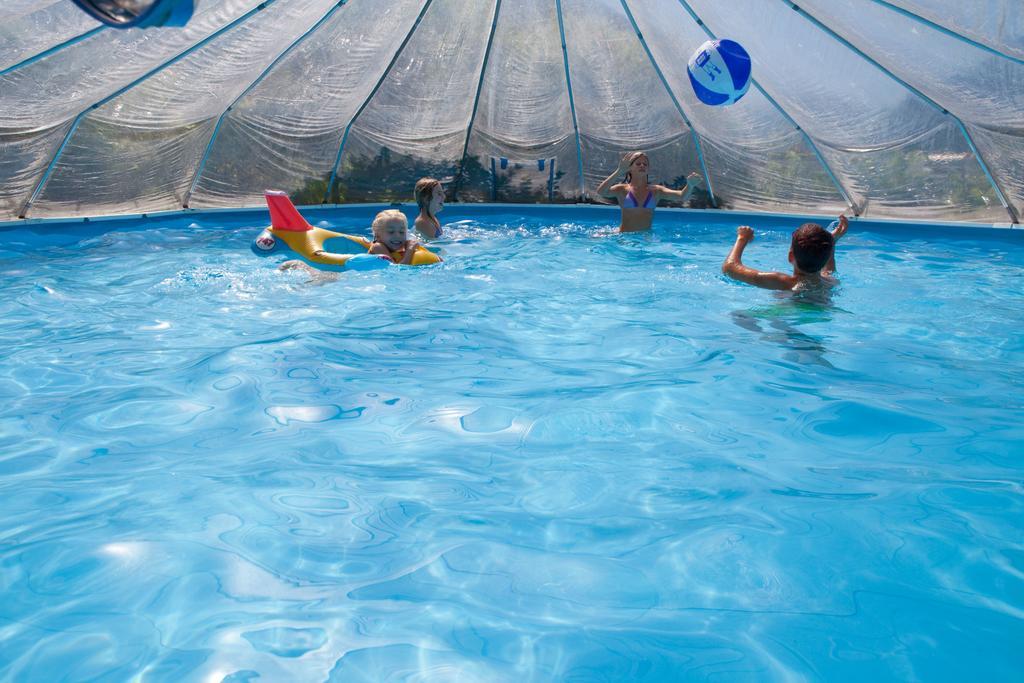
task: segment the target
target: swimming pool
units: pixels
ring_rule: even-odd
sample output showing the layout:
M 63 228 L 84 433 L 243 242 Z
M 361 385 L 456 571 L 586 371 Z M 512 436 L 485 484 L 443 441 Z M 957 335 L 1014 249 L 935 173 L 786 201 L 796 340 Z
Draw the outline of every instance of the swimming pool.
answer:
M 320 287 L 253 257 L 247 246 L 267 219 L 261 214 L 212 214 L 159 220 L 28 227 L 1 232 L 0 259 L 5 295 L 0 302 L 0 680 L 204 681 L 1005 680 L 1024 666 L 1024 544 L 1021 533 L 1024 358 L 1021 232 L 854 224 L 837 255 L 842 284 L 828 304 L 804 302 L 726 281 L 719 272 L 737 223 L 665 211 L 650 234 L 617 235 L 613 211 L 448 208 L 442 266 L 350 274 Z M 766 269 L 784 268 L 791 220 L 761 217 L 744 261 Z M 372 209 L 307 214 L 344 231 L 364 232 Z

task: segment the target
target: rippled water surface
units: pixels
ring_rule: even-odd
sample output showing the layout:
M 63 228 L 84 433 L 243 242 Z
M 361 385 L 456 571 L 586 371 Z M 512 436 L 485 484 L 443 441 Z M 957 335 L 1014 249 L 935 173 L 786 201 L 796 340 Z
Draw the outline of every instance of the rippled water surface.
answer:
M 843 283 L 828 303 L 797 301 L 728 281 L 718 271 L 734 237 L 735 223 L 707 224 L 676 214 L 659 215 L 653 234 L 611 234 L 614 213 L 449 214 L 443 266 L 350 274 L 320 286 L 253 256 L 247 247 L 265 219 L 256 214 L 1 232 L 0 249 L 0 681 L 594 681 L 1013 680 L 1024 667 L 1024 465 L 1024 240 L 1018 232 L 854 227 L 837 254 Z M 745 259 L 757 268 L 784 268 L 790 226 L 755 224 L 758 234 Z M 366 217 L 310 216 L 344 230 L 365 232 Z

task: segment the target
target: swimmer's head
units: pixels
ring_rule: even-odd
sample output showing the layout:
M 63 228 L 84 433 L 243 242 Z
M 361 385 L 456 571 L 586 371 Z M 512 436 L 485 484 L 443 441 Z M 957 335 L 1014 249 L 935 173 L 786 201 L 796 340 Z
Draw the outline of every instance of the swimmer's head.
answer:
M 832 255 L 834 247 L 834 240 L 832 235 L 820 225 L 815 223 L 805 223 L 792 233 L 791 248 L 789 256 L 790 260 L 800 272 L 807 274 L 817 274 L 828 262 Z
M 445 191 L 440 181 L 433 178 L 422 178 L 415 184 L 415 199 L 421 211 L 426 211 L 429 215 L 434 216 L 444 209 Z
M 648 173 L 650 162 L 649 158 L 645 152 L 638 151 L 627 154 L 628 168 L 625 177 L 626 182 L 631 182 L 634 173 L 646 176 Z
M 407 240 L 408 224 L 406 216 L 401 211 L 394 209 L 388 209 L 378 213 L 372 222 L 372 230 L 374 240 L 383 244 L 391 251 L 396 251 L 402 248 Z

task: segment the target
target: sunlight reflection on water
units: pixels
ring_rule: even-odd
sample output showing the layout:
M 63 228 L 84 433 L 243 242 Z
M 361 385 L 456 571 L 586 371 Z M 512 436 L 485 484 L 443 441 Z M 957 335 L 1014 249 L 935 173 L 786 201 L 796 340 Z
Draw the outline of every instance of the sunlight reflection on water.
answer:
M 6 295 L 0 303 L 0 586 L 0 678 L 18 680 L 390 681 L 711 680 L 1004 680 L 1024 664 L 1016 643 L 1023 638 L 1020 447 L 1024 440 L 1024 340 L 1020 333 L 1024 257 L 1016 236 L 924 240 L 912 233 L 851 232 L 839 249 L 841 285 L 829 302 L 809 302 L 726 282 L 719 271 L 735 227 L 665 215 L 651 234 L 617 236 L 602 219 L 554 214 L 456 220 L 446 227 L 443 266 L 351 274 L 317 287 L 248 253 L 257 227 L 192 219 L 150 230 L 117 229 L 35 247 L 28 233 L 0 258 Z M 767 228 L 746 253 L 751 265 L 785 267 L 787 231 Z

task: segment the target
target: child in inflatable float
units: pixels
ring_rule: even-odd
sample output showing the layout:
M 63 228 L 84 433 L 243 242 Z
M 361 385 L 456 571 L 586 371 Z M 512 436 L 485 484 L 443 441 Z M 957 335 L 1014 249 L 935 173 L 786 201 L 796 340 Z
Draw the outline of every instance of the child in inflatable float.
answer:
M 288 262 L 282 265 L 283 269 L 301 267 L 308 270 L 335 271 L 370 270 L 388 267 L 393 264 L 412 265 L 428 265 L 442 262 L 441 257 L 417 244 L 406 241 L 407 228 L 397 231 L 402 233 L 401 245 L 395 237 L 378 232 L 378 220 L 382 230 L 393 225 L 397 228 L 399 215 L 403 226 L 407 225 L 404 214 L 394 210 L 380 212 L 374 222 L 374 242 L 359 236 L 340 233 L 310 225 L 300 214 L 285 192 L 267 191 L 265 195 L 273 224 L 262 231 L 252 244 L 252 251 L 260 256 L 269 256 L 288 249 L 302 260 Z M 333 252 L 325 249 L 325 242 L 336 239 L 343 251 Z
M 369 255 L 376 255 L 395 263 L 403 265 L 410 265 L 415 257 L 419 242 L 408 239 L 408 222 L 406 216 L 401 211 L 392 209 L 379 212 L 372 223 L 373 241 L 368 251 Z

